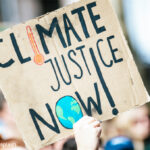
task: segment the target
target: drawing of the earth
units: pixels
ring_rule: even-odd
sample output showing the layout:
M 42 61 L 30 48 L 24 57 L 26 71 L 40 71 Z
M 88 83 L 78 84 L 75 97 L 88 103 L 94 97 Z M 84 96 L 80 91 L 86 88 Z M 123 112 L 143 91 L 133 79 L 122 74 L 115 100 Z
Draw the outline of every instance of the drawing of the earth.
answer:
M 73 124 L 79 120 L 79 119 L 83 117 L 83 114 L 80 107 L 78 103 L 73 97 L 69 96 L 66 96 L 60 99 L 59 100 L 56 104 L 56 114 L 58 118 L 58 119 L 62 125 L 63 126 L 66 128 L 71 129 L 73 128 Z

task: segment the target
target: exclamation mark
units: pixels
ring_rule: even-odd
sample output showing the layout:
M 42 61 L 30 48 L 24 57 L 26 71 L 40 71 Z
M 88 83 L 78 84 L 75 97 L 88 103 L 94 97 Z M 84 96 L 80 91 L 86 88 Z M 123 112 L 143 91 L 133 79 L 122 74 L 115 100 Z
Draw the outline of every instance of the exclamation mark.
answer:
M 100 68 L 98 64 L 95 56 L 92 48 L 90 48 L 90 52 L 94 65 L 98 76 L 104 90 L 110 105 L 113 109 L 112 108 L 112 113 L 113 115 L 117 115 L 119 112 L 117 108 L 115 108 L 115 104 L 113 99 L 106 84 L 104 79 Z
M 26 28 L 29 40 L 32 47 L 33 51 L 35 55 L 34 58 L 34 62 L 38 65 L 42 65 L 44 62 L 44 58 L 42 54 L 40 52 L 36 43 L 32 30 L 30 26 L 27 26 Z

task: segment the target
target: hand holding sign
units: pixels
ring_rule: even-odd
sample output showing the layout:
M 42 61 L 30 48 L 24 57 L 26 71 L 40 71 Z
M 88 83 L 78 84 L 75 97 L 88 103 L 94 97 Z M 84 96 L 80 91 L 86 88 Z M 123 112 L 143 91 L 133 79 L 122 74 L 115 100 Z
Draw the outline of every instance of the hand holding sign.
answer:
M 77 144 L 78 150 L 97 150 L 99 145 L 99 140 L 101 132 L 100 122 L 95 119 L 96 118 L 85 116 L 76 123 L 74 125 L 74 131 L 75 139 Z

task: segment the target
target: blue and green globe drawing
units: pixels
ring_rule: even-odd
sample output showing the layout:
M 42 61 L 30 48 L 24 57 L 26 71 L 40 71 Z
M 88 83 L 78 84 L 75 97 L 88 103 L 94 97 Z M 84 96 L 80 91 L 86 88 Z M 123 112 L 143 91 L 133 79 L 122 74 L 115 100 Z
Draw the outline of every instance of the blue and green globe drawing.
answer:
M 78 103 L 73 97 L 69 96 L 66 96 L 58 100 L 58 102 L 56 104 L 56 114 L 58 118 L 58 119 L 62 125 L 63 126 L 66 128 L 71 129 L 73 128 L 73 124 L 79 120 L 79 119 L 83 117 L 83 114 L 80 107 Z

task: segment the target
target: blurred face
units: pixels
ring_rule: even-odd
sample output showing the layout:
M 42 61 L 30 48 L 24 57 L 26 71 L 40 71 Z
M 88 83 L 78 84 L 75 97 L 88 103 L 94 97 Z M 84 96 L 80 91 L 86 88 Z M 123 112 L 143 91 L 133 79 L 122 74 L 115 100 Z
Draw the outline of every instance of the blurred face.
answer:
M 130 127 L 130 132 L 133 137 L 138 140 L 143 140 L 148 137 L 150 130 L 150 123 L 148 115 L 148 110 L 144 107 L 137 109 L 133 119 L 132 122 L 131 129 Z
M 14 123 L 14 119 L 10 111 L 6 102 L 5 102 L 3 106 L 3 108 L 1 112 L 0 113 L 0 117 L 4 122 L 9 123 Z

